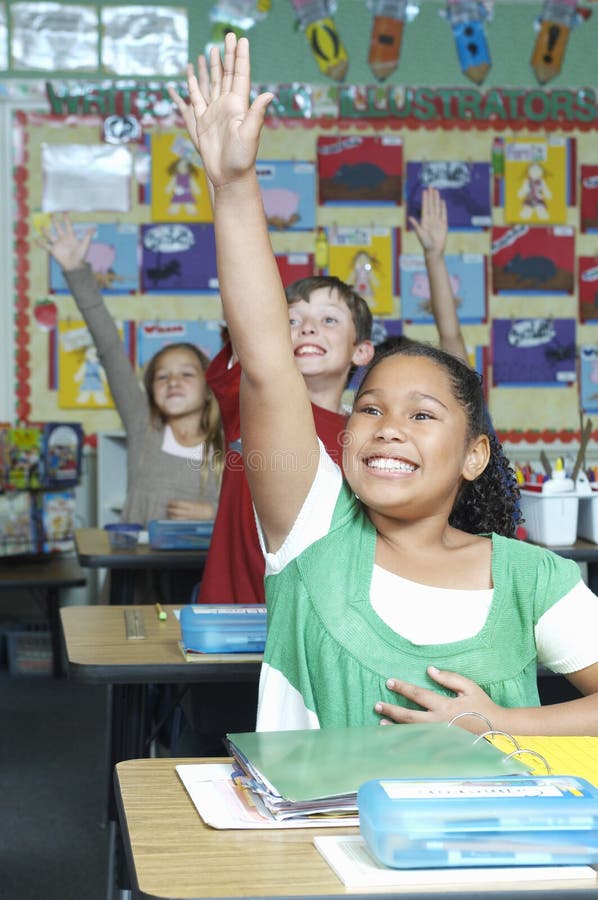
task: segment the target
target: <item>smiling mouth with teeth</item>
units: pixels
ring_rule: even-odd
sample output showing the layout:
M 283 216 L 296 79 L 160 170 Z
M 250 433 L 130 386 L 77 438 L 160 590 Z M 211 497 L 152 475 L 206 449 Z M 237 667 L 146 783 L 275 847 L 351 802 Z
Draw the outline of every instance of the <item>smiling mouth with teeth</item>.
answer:
M 295 352 L 295 356 L 302 357 L 300 356 L 317 355 L 319 356 L 324 355 L 324 350 L 316 345 L 301 345 Z
M 390 471 L 412 472 L 416 470 L 416 466 L 403 460 L 386 457 L 371 457 L 366 460 L 367 467 L 381 470 Z

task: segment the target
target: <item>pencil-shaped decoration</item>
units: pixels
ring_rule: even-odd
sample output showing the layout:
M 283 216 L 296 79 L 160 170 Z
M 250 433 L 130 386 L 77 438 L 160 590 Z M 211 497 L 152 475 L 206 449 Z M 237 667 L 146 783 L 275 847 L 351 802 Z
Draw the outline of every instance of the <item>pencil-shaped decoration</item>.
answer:
M 578 19 L 577 0 L 545 0 L 543 10 L 539 20 L 539 29 L 531 59 L 531 66 L 539 83 L 543 85 L 560 73 L 563 63 L 567 44 L 570 32 Z
M 372 0 L 371 5 L 373 18 L 368 61 L 371 70 L 377 80 L 382 81 L 389 77 L 398 66 L 406 14 L 407 0 Z
M 331 13 L 332 7 L 330 0 L 289 0 L 296 14 L 299 26 L 305 33 L 308 42 L 318 66 L 323 74 L 338 81 L 343 81 L 347 72 L 349 63 L 347 52 L 341 40 Z
M 445 17 L 451 26 L 461 69 L 464 75 L 476 84 L 482 84 L 491 67 L 491 60 L 485 33 L 484 22 L 487 17 L 487 7 L 484 3 L 477 0 L 447 0 Z

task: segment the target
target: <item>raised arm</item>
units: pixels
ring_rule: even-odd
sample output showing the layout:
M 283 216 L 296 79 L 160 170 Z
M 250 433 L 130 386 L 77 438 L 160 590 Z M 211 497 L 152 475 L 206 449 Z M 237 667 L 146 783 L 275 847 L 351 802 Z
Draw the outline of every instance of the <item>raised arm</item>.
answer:
M 39 245 L 53 257 L 61 268 L 74 300 L 86 323 L 105 370 L 113 398 L 124 425 L 128 430 L 147 418 L 148 412 L 147 397 L 138 382 L 116 326 L 105 304 L 95 278 L 86 258 L 93 235 L 94 229 L 89 227 L 81 236 L 75 233 L 68 215 L 54 215 L 52 219 L 52 229 L 43 229 Z
M 204 57 L 198 59 L 198 78 L 190 65 L 188 69 L 189 106 L 172 89 L 171 96 L 183 118 L 212 185 L 219 283 L 224 312 L 233 345 L 242 367 L 241 398 L 242 438 L 246 470 L 256 508 L 270 550 L 277 550 L 289 532 L 315 476 L 318 462 L 317 439 L 308 394 L 302 377 L 294 361 L 286 299 L 270 241 L 255 166 L 263 120 L 271 94 L 262 94 L 249 106 L 250 78 L 249 43 L 230 34 L 226 35 L 223 64 L 216 48 L 211 49 L 208 68 Z
M 448 228 L 446 204 L 436 188 L 426 188 L 422 196 L 422 214 L 420 223 L 414 217 L 409 220 L 422 246 L 430 287 L 431 307 L 439 335 L 439 342 L 442 349 L 468 362 L 467 353 L 458 318 L 455 301 L 445 260 L 445 250 Z

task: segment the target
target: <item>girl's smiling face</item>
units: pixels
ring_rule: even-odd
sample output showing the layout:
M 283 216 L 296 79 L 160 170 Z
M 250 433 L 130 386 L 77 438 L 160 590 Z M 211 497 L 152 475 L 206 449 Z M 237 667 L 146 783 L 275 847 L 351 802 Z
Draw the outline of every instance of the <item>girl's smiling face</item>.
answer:
M 469 440 L 465 410 L 456 398 L 448 375 L 440 365 L 425 356 L 399 355 L 386 357 L 370 371 L 358 394 L 347 425 L 344 454 L 344 471 L 351 487 L 371 512 L 401 519 L 417 519 L 439 514 L 448 517 L 463 478 L 471 480 L 483 471 L 487 461 L 482 446 L 488 447 L 486 436 Z
M 155 405 L 166 420 L 173 418 L 199 413 L 205 406 L 208 391 L 204 371 L 196 354 L 183 348 L 169 349 L 161 353 L 154 372 L 152 389 Z

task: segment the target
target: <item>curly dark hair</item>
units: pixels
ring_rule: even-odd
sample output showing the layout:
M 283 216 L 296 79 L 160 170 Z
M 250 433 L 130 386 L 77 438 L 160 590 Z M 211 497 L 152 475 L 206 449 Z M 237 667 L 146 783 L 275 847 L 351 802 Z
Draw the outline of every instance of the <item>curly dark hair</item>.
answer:
M 373 359 L 366 369 L 355 399 L 357 399 L 371 371 L 383 360 L 396 355 L 424 357 L 435 363 L 445 371 L 450 381 L 455 399 L 460 403 L 466 414 L 468 429 L 467 438 L 471 440 L 484 433 L 488 436 L 490 447 L 490 459 L 484 471 L 473 481 L 464 480 L 458 493 L 448 522 L 454 527 L 471 534 L 495 533 L 512 538 L 522 520 L 519 505 L 519 490 L 514 472 L 492 427 L 484 401 L 481 376 L 463 361 L 431 344 L 401 336 L 387 339 L 377 346 Z

